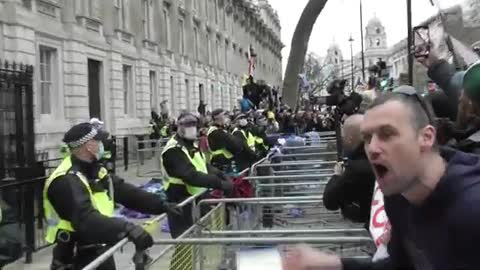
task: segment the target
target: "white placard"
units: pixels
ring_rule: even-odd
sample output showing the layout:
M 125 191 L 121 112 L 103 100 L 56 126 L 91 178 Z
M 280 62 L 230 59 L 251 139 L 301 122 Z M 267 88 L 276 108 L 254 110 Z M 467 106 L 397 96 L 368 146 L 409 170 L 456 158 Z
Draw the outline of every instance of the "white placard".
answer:
M 372 260 L 375 261 L 388 257 L 387 246 L 386 240 L 389 233 L 389 227 L 390 229 L 389 221 L 384 208 L 384 198 L 383 194 L 378 186 L 378 184 L 376 181 L 374 189 L 374 193 L 372 202 L 370 219 L 369 228 L 371 235 L 377 247 L 377 251 Z
M 280 253 L 276 248 L 272 248 L 270 249 L 260 249 L 240 251 L 236 253 L 237 270 L 282 270 L 282 261 Z

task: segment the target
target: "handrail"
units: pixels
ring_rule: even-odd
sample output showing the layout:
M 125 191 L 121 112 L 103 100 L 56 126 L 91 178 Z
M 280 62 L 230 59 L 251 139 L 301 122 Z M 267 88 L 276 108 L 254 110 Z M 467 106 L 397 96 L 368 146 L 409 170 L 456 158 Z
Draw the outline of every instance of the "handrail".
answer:
M 340 234 L 338 233 L 347 234 L 351 234 L 369 233 L 365 228 L 359 227 L 357 228 L 343 228 L 337 229 L 339 228 L 331 229 L 328 228 L 324 229 L 303 229 L 281 230 L 248 230 L 228 231 L 208 230 L 202 231 L 202 234 L 207 235 L 221 235 L 225 236 L 232 235 L 264 235 L 287 234 Z
M 372 237 L 346 236 L 342 237 L 258 237 L 248 238 L 244 237 L 234 238 L 199 238 L 177 239 L 165 239 L 154 241 L 154 245 L 188 244 L 212 245 L 225 244 L 290 244 L 294 243 L 327 244 L 361 243 L 372 243 Z
M 248 180 L 269 180 L 276 179 L 274 180 L 291 179 L 304 179 L 319 178 L 330 177 L 334 175 L 332 174 L 307 174 L 303 175 L 282 175 L 262 176 L 258 176 L 246 177 L 243 179 Z
M 256 167 L 272 167 L 291 166 L 295 166 L 314 165 L 322 165 L 335 164 L 338 162 L 334 161 L 314 160 L 307 160 L 309 161 L 291 162 L 271 163 L 265 164 L 261 164 Z M 278 156 L 281 157 L 281 156 L 282 155 Z

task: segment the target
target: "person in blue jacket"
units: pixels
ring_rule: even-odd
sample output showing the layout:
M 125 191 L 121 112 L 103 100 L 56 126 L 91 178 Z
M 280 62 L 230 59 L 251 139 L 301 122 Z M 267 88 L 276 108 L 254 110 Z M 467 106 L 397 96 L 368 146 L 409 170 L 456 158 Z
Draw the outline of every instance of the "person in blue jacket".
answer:
M 480 238 L 480 156 L 440 147 L 436 143 L 436 130 L 433 124 L 434 118 L 430 108 L 411 86 L 400 86 L 392 92 L 378 97 L 366 112 L 361 128 L 367 156 L 372 166 L 378 183 L 385 196 L 385 209 L 391 224 L 391 233 L 388 245 L 389 258 L 375 263 L 370 260 L 350 259 L 320 252 L 306 246 L 296 247 L 284 257 L 285 270 L 319 269 L 342 270 L 392 269 L 397 270 L 417 269 L 422 270 L 467 270 L 480 269 L 480 260 L 478 254 L 478 245 Z

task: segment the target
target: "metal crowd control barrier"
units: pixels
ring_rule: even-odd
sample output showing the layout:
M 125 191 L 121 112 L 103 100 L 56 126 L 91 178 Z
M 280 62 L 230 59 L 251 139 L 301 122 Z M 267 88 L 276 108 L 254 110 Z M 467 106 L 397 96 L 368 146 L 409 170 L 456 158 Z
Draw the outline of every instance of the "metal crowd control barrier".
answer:
M 106 251 L 89 264 L 82 269 L 85 270 L 91 270 L 95 269 L 99 266 L 109 258 L 113 256 L 116 253 L 122 250 L 123 247 L 129 242 L 127 238 L 124 238 Z M 150 232 L 155 229 L 160 222 L 166 219 L 167 215 L 163 214 L 158 216 L 151 220 L 145 223 L 145 229 Z M 197 199 L 205 194 L 204 192 L 190 197 L 184 201 L 177 205 L 177 207 L 183 207 L 191 203 L 194 206 L 191 208 L 195 209 L 196 201 Z M 263 158 L 256 163 L 251 166 L 254 167 L 258 164 L 265 162 L 268 158 Z M 251 169 L 247 169 L 239 173 L 242 175 L 248 173 Z M 192 228 L 186 231 L 183 235 L 185 235 L 189 232 L 193 230 L 193 226 Z M 172 246 L 166 248 L 166 250 L 172 248 Z M 213 215 L 210 212 L 207 216 Z M 166 251 L 162 251 L 162 255 Z
M 166 143 L 168 142 L 169 138 L 163 138 L 156 140 L 142 140 L 137 141 L 136 149 L 137 169 L 137 177 L 162 177 L 163 173 L 161 169 L 161 153 Z
M 112 256 L 128 243 L 128 239 L 124 238 L 116 244 L 110 248 L 97 258 L 85 267 L 84 266 L 83 270 L 91 270 L 95 269 Z M 201 193 L 190 197 L 178 205 L 178 207 L 182 207 L 187 205 L 191 203 L 193 204 L 197 198 L 203 195 L 203 193 Z M 166 219 L 167 215 L 165 214 L 161 214 L 163 215 L 158 216 L 145 224 L 150 224 L 151 227 L 152 225 L 153 224 L 158 223 L 163 220 Z M 149 231 L 148 225 L 147 225 L 145 230 Z
M 310 145 L 282 147 L 280 155 L 274 155 L 255 164 L 248 170 L 249 174 L 245 179 L 255 186 L 256 198 L 238 198 L 206 199 L 196 202 L 198 197 L 192 197 L 180 204 L 182 206 L 192 203 L 193 216 L 196 223 L 176 239 L 156 239 L 155 244 L 160 250 L 148 265 L 149 269 L 193 270 L 218 269 L 235 269 L 235 253 L 241 250 L 265 247 L 273 247 L 281 244 L 310 243 L 323 250 L 336 252 L 345 257 L 370 257 L 372 241 L 362 224 L 355 224 L 344 219 L 338 211 L 328 211 L 323 206 L 323 188 L 331 177 L 336 160 L 334 156 L 329 134 L 326 134 L 317 141 L 326 145 L 314 145 L 315 140 L 309 140 Z M 84 269 L 94 269 L 120 249 L 128 242 L 124 239 L 90 264 Z M 201 206 L 208 206 L 210 210 L 205 216 L 200 216 Z M 165 215 L 155 218 L 157 222 L 164 219 Z M 308 154 L 312 152 L 316 155 Z
M 155 242 L 156 245 L 175 247 L 176 256 L 169 260 L 170 250 L 166 250 L 153 260 L 150 268 L 159 269 L 167 268 L 172 269 L 235 269 L 234 255 L 238 250 L 275 246 L 279 244 L 310 243 L 321 249 L 338 253 L 346 257 L 368 257 L 372 254 L 369 245 L 373 244 L 367 232 L 362 226 L 345 220 L 338 211 L 329 211 L 324 208 L 322 198 L 323 188 L 332 175 L 336 156 L 319 153 L 315 156 L 322 156 L 326 158 L 309 160 L 312 155 L 306 153 L 313 148 L 317 151 L 329 152 L 328 147 L 309 146 L 282 149 L 282 158 L 286 149 L 295 160 L 276 159 L 278 163 L 274 163 L 276 155 L 270 160 L 252 167 L 250 176 L 244 178 L 255 186 L 257 198 L 247 198 L 206 199 L 197 203 L 194 214 L 199 221 L 180 237 L 176 239 L 163 239 Z M 212 210 L 200 219 L 200 209 L 201 205 L 212 205 Z
M 203 217 L 193 226 L 177 239 L 167 239 L 155 240 L 155 245 L 166 246 L 157 258 L 154 258 L 148 269 L 180 269 L 184 270 L 197 269 L 205 270 L 222 269 L 235 269 L 235 253 L 241 250 L 273 247 L 283 244 L 309 243 L 323 250 L 335 252 L 345 257 L 359 257 L 368 258 L 369 254 L 365 247 L 373 242 L 364 228 L 358 227 L 343 228 L 329 227 L 322 229 L 311 229 L 307 227 L 299 229 L 278 229 L 266 230 L 262 229 L 256 230 L 254 226 L 249 230 L 234 230 L 225 220 L 229 203 L 246 204 L 258 207 L 271 204 L 285 205 L 289 203 L 303 204 L 308 205 L 321 203 L 321 196 L 306 196 L 301 198 L 287 197 L 232 199 L 209 199 L 200 201 L 197 206 L 198 207 L 204 204 L 214 205 L 211 211 Z M 176 253 L 180 252 L 183 256 L 176 255 L 174 259 L 170 259 L 173 246 Z

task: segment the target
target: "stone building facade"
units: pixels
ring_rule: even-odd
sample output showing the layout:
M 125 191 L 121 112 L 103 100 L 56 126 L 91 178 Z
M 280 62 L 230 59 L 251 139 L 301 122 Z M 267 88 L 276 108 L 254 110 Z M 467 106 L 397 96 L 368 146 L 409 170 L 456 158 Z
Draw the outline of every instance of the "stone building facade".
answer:
M 235 106 L 248 65 L 247 54 L 251 45 L 257 54 L 257 66 L 254 76 L 274 86 L 280 85 L 282 78 L 280 24 L 277 14 L 265 0 L 53 0 L 0 0 L 0 58 L 34 65 L 35 123 L 37 150 L 56 151 L 63 134 L 72 124 L 87 120 L 91 117 L 98 117 L 105 121 L 107 129 L 116 135 L 146 134 L 151 110 L 159 110 L 160 101 L 167 100 L 171 116 L 176 116 L 182 110 L 196 111 L 200 98 L 208 104 L 208 110 L 222 107 L 230 110 Z

